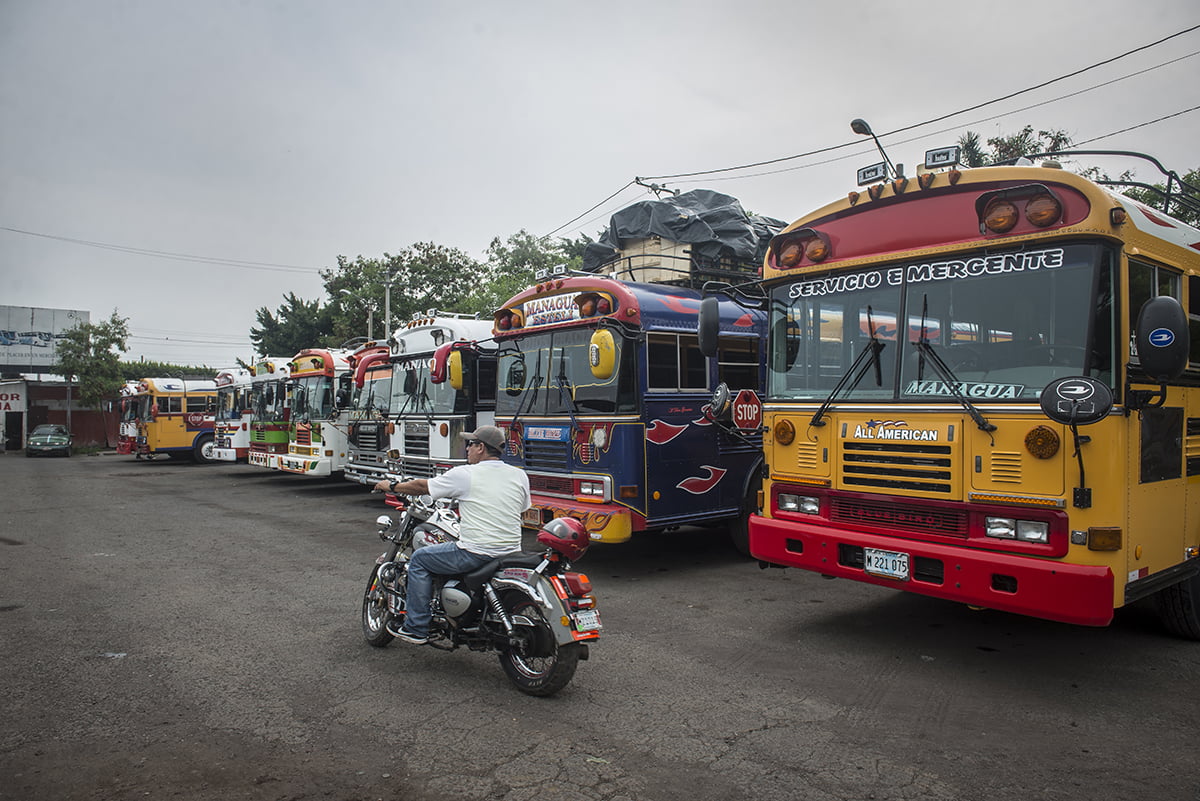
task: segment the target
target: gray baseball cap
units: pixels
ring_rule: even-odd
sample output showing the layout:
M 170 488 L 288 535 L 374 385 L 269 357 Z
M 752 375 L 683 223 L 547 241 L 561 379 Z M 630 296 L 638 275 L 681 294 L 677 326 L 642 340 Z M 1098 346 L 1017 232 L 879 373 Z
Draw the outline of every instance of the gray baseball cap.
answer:
M 483 442 L 490 447 L 497 450 L 502 450 L 505 440 L 504 432 L 498 427 L 489 425 L 485 425 L 470 433 L 463 433 L 458 436 L 469 442 L 474 440 L 478 440 Z

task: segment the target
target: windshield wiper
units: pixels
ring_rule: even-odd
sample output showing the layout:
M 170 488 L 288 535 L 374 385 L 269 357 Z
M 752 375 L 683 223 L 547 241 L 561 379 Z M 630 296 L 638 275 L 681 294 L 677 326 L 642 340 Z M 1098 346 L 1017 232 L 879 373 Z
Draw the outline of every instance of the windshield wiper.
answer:
M 959 389 L 960 381 L 951 369 L 934 349 L 927 336 L 927 294 L 923 300 L 922 320 L 919 340 L 912 343 L 917 349 L 919 354 L 917 380 L 923 380 L 925 365 L 927 361 L 946 386 L 950 394 L 957 399 L 981 431 L 991 432 L 996 430 L 996 426 L 987 421 L 975 406 Z
M 581 429 L 576 418 L 577 407 L 571 389 L 571 382 L 565 371 L 565 364 L 566 350 L 564 349 L 561 354 L 559 366 L 559 373 L 556 379 L 556 386 L 559 391 L 560 399 L 565 399 L 564 406 L 572 422 L 573 430 L 579 430 Z
M 810 425 L 819 427 L 825 424 L 823 418 L 834 400 L 843 390 L 849 391 L 856 387 L 869 367 L 874 367 L 876 386 L 882 386 L 882 379 L 880 354 L 886 345 L 877 337 L 872 316 L 872 308 L 869 304 L 866 311 L 870 340 L 854 360 L 814 415 L 810 421 Z

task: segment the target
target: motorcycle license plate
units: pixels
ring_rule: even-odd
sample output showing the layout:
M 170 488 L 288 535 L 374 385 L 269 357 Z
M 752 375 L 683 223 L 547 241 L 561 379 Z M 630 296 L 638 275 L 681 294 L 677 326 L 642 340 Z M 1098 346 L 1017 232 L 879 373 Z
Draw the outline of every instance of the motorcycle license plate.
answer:
M 897 580 L 908 581 L 910 573 L 910 557 L 907 553 L 868 548 L 864 548 L 864 571 L 869 574 Z
M 599 616 L 598 610 L 584 610 L 572 613 L 571 617 L 574 622 L 576 630 L 582 632 L 600 630 L 602 627 Z
M 542 525 L 542 519 L 541 510 L 535 506 L 522 512 L 522 522 L 525 527 L 538 528 Z

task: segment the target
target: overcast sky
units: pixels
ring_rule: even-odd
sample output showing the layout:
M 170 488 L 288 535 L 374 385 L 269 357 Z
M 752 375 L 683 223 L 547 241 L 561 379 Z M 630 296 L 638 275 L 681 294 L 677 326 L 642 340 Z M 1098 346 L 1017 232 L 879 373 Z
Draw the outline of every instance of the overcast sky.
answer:
M 257 307 L 278 308 L 286 291 L 325 301 L 318 270 L 335 264 L 338 255 L 375 257 L 427 240 L 482 258 L 490 240 L 517 232 L 595 235 L 613 211 L 648 195 L 632 186 L 567 228 L 559 228 L 638 177 L 735 167 L 855 142 L 837 151 L 750 169 L 664 182 L 683 190 L 704 186 L 736 196 L 748 210 L 790 221 L 854 189 L 855 168 L 879 160 L 869 140 L 850 133 L 849 120 L 863 116 L 880 135 L 1010 95 L 1107 60 L 1200 24 L 1200 5 L 1191 0 L 1059 0 L 1041 7 L 1027 3 L 707 0 L 445 2 L 268 2 L 264 0 L 0 0 L 0 305 L 85 309 L 98 321 L 116 309 L 131 322 L 131 357 L 220 366 L 253 357 L 248 335 Z M 1181 173 L 1200 165 L 1199 112 L 1200 100 L 1199 30 L 1042 88 L 882 140 L 892 160 L 915 167 L 927 149 L 953 143 L 967 129 L 989 136 L 1012 133 L 1025 126 L 1062 129 L 1091 147 L 1145 151 Z M 1127 164 L 1098 162 L 1116 175 Z

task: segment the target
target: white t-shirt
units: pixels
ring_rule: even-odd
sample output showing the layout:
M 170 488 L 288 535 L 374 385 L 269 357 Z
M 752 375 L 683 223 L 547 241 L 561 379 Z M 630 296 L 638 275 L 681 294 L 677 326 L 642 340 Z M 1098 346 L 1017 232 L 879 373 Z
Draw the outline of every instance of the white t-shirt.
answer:
M 521 514 L 532 505 L 528 478 L 523 470 L 496 459 L 488 459 L 473 465 L 460 465 L 439 476 L 428 479 L 429 491 L 434 499 L 446 498 L 459 499 L 460 533 L 459 547 L 470 552 L 486 556 L 498 556 L 521 550 Z

